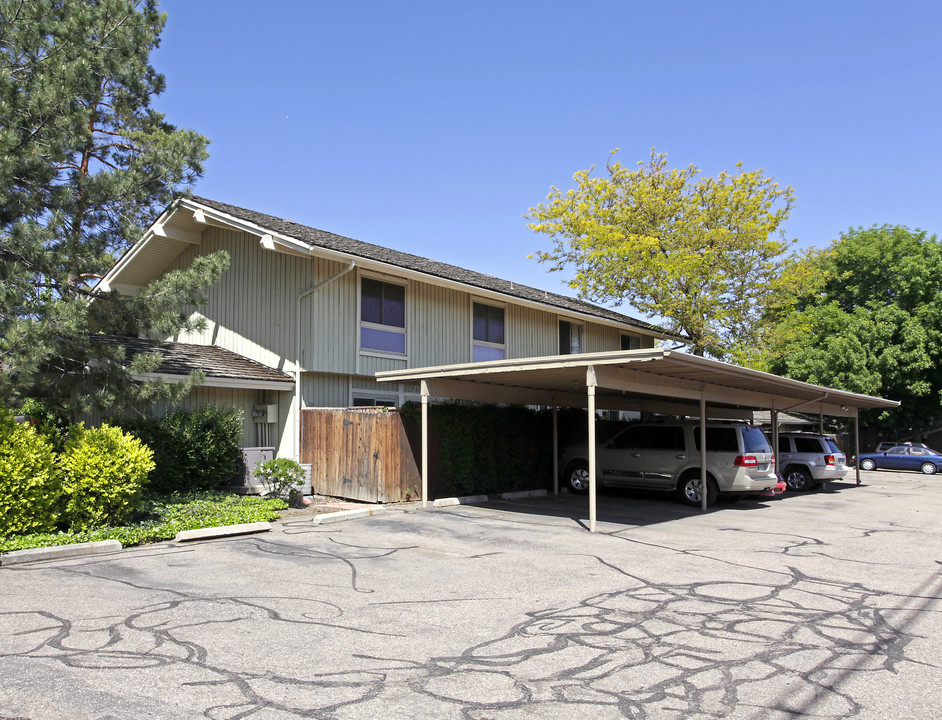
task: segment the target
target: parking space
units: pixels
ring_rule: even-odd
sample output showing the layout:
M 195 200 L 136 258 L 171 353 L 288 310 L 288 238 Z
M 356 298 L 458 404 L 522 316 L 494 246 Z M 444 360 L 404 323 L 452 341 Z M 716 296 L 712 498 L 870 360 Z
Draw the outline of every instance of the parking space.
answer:
M 89 559 L 0 567 L 0 718 L 337 718 L 593 718 L 936 718 L 942 698 L 942 528 L 942 478 L 911 473 L 864 472 L 862 485 L 832 483 L 828 491 L 718 505 L 705 514 L 658 495 L 600 492 L 597 533 L 586 533 L 586 498 L 572 495 L 425 510 L 412 507 L 335 525 L 318 526 L 303 518 L 278 523 L 272 533 L 186 545 L 167 543 Z

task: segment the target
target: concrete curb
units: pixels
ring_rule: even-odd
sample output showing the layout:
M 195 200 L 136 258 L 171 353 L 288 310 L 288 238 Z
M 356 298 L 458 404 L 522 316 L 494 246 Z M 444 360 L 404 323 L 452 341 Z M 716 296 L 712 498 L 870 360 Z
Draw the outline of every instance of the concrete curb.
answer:
M 72 558 L 120 551 L 123 547 L 117 539 L 47 547 L 35 548 L 13 551 L 0 554 L 0 566 L 19 564 L 48 560 Z
M 334 523 L 364 517 L 368 517 L 385 511 L 385 506 L 377 506 L 351 510 L 340 511 L 333 513 L 329 513 L 317 515 L 312 521 L 313 524 L 318 525 Z
M 500 497 L 505 500 L 512 500 L 536 497 L 543 497 L 547 496 L 547 492 L 545 489 L 538 490 L 520 491 L 504 493 Z
M 486 503 L 489 499 L 487 495 L 476 495 L 474 496 L 457 497 L 437 499 L 433 501 L 432 505 L 436 508 L 467 504 L 473 504 Z
M 273 528 L 269 522 L 257 522 L 251 523 L 205 528 L 182 531 L 176 534 L 174 540 L 178 542 L 184 542 L 255 533 L 269 531 Z

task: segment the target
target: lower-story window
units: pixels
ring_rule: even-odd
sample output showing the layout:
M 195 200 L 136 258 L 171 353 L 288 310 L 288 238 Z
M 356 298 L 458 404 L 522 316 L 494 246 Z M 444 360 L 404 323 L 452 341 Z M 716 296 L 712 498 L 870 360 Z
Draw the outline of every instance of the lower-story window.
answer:
M 396 407 L 397 403 L 396 399 L 379 397 L 353 396 L 353 407 Z

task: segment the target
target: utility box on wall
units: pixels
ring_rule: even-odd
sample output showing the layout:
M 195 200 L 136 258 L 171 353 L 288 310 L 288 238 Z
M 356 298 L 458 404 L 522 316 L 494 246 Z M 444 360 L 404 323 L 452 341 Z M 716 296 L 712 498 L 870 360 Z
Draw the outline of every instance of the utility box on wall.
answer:
M 275 457 L 275 447 L 247 447 L 242 449 L 242 463 L 241 472 L 235 479 L 234 483 L 236 491 L 248 494 L 259 494 L 265 491 L 254 475 L 254 468 L 260 462 L 265 462 Z
M 265 404 L 263 405 L 256 405 L 253 409 L 252 417 L 255 423 L 265 423 L 272 424 L 278 422 L 278 404 Z

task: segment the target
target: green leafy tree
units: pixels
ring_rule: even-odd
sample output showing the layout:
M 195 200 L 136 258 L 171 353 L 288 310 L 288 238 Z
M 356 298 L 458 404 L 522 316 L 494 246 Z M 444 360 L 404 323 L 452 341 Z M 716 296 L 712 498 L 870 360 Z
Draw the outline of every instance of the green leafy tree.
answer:
M 617 149 L 608 160 L 605 177 L 593 177 L 594 167 L 574 174 L 576 187 L 565 192 L 553 187 L 545 202 L 529 210 L 530 229 L 551 236 L 553 249 L 535 253 L 538 261 L 552 263 L 550 271 L 576 270 L 569 284 L 581 297 L 598 302 L 628 303 L 643 313 L 661 318 L 666 329 L 686 339 L 694 353 L 726 357 L 735 347 L 755 343 L 758 320 L 770 296 L 769 281 L 779 273 L 783 256 L 790 244 L 779 231 L 795 199 L 792 188 L 782 188 L 761 170 L 747 172 L 737 163 L 735 173 L 721 172 L 717 177 L 697 178 L 701 171 L 693 164 L 682 170 L 667 170 L 667 156 L 653 151 L 649 162 L 632 171 L 613 159 Z
M 156 0 L 0 0 L 0 205 L 0 398 L 15 406 L 24 395 L 36 395 L 54 409 L 74 414 L 95 406 L 105 408 L 170 393 L 166 387 L 133 384 L 130 373 L 154 370 L 160 358 L 142 355 L 128 368 L 123 348 L 96 342 L 95 334 L 162 336 L 186 327 L 189 321 L 179 308 L 204 302 L 203 289 L 216 281 L 228 262 L 224 255 L 213 256 L 148 286 L 135 297 L 123 298 L 114 293 L 94 295 L 94 285 L 179 191 L 200 177 L 208 140 L 194 131 L 173 127 L 149 104 L 164 88 L 164 79 L 149 63 L 149 53 L 157 46 L 165 18 L 157 11 Z
M 942 396 L 942 245 L 936 237 L 901 226 L 886 225 L 851 229 L 824 250 L 809 252 L 784 275 L 796 282 L 779 282 L 780 297 L 767 316 L 768 338 L 753 366 L 790 377 L 850 391 L 901 400 L 901 408 L 879 413 L 862 414 L 863 423 L 879 430 L 918 430 L 933 427 L 939 422 Z

